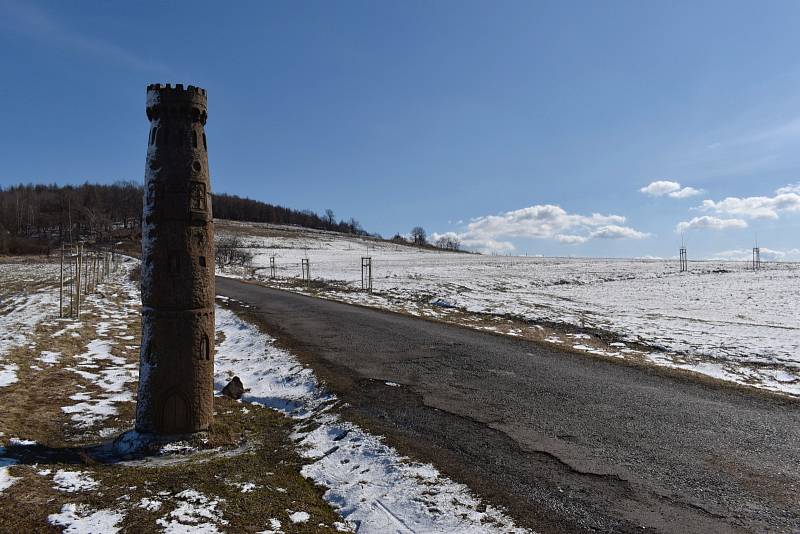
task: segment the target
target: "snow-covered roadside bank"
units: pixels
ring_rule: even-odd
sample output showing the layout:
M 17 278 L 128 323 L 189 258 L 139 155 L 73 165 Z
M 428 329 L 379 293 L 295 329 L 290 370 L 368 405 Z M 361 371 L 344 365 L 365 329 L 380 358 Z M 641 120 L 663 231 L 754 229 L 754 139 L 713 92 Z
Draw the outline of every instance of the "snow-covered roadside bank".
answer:
M 242 400 L 275 408 L 297 420 L 295 436 L 311 463 L 303 468 L 302 474 L 329 489 L 324 496 L 341 514 L 350 528 L 363 532 L 411 532 L 490 533 L 529 532 L 517 526 L 500 510 L 491 506 L 484 507 L 468 488 L 445 477 L 430 465 L 416 463 L 402 457 L 379 438 L 346 421 L 330 410 L 338 400 L 322 389 L 311 370 L 302 366 L 295 357 L 274 345 L 274 340 L 226 308 L 218 306 L 216 312 L 217 331 L 224 335 L 224 341 L 218 345 L 215 367 L 215 388 L 219 391 L 234 375 L 240 377 L 248 391 Z

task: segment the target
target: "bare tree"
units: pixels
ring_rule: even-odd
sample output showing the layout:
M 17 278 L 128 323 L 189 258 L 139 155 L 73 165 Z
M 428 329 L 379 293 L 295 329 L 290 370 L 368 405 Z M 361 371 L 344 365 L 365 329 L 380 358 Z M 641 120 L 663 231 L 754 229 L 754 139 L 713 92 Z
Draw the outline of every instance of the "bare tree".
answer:
M 461 246 L 460 239 L 456 236 L 452 235 L 445 235 L 440 237 L 436 240 L 435 245 L 439 248 L 446 250 L 452 250 L 456 251 L 460 250 Z
M 335 214 L 333 210 L 329 208 L 325 210 L 324 215 L 324 219 L 326 223 L 327 223 L 329 227 L 333 227 L 336 223 L 335 218 Z
M 415 245 L 422 246 L 427 244 L 427 235 L 424 229 L 420 226 L 416 226 L 411 230 L 411 234 L 412 240 Z
M 216 262 L 222 272 L 226 265 L 238 265 L 244 267 L 250 267 L 252 264 L 253 254 L 246 250 L 242 250 L 244 245 L 239 237 L 235 236 L 226 236 L 218 239 L 215 248 L 215 256 Z
M 350 218 L 347 224 L 349 229 L 350 233 L 359 235 L 365 233 L 359 222 L 354 218 Z

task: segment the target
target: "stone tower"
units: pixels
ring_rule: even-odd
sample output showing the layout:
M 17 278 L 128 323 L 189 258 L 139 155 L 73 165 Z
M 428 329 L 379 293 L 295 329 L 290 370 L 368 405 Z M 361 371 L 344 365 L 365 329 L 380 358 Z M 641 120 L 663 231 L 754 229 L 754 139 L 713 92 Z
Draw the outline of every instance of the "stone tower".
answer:
M 151 123 L 146 162 L 142 232 L 141 296 L 142 300 L 142 338 L 136 424 L 137 432 L 164 435 L 183 434 L 207 430 L 212 420 L 213 406 L 214 300 L 214 237 L 206 138 L 204 127 L 207 117 L 207 97 L 204 88 L 154 84 L 147 87 L 147 117 Z

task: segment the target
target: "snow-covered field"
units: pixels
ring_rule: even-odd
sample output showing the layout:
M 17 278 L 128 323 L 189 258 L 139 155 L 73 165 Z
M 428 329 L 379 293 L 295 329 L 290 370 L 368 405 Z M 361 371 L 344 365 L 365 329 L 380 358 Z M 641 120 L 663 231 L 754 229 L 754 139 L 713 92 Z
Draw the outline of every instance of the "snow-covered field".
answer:
M 548 341 L 610 356 L 636 355 L 656 364 L 684 368 L 720 378 L 800 396 L 800 263 L 764 263 L 761 270 L 753 273 L 745 262 L 689 262 L 689 273 L 679 273 L 677 261 L 550 258 L 487 256 L 430 251 L 325 232 L 259 224 L 218 221 L 217 237 L 238 234 L 254 257 L 257 278 L 276 285 L 301 276 L 301 259 L 308 258 L 312 279 L 337 282 L 321 292 L 326 297 L 391 309 L 404 309 L 402 302 L 434 303 L 469 312 L 514 317 L 527 321 L 573 328 L 573 335 L 551 336 Z M 373 258 L 373 295 L 352 292 L 361 288 L 361 257 Z M 584 341 L 596 333 L 610 333 L 618 339 L 602 350 Z M 270 282 L 270 258 L 274 256 L 278 280 Z
M 0 264 L 0 337 L 0 388 L 17 382 L 17 364 L 5 361 L 5 355 L 15 347 L 23 346 L 28 340 L 35 326 L 46 318 L 58 305 L 58 293 L 56 289 L 47 286 L 47 281 L 54 282 L 58 273 L 56 264 L 25 263 Z

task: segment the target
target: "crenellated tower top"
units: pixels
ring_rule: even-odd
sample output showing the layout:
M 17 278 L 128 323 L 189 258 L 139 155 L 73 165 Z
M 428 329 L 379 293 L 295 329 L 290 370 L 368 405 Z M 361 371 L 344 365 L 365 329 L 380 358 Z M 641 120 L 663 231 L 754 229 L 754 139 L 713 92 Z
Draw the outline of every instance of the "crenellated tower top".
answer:
M 169 117 L 181 115 L 189 115 L 193 121 L 197 121 L 205 125 L 207 118 L 207 93 L 205 89 L 191 85 L 176 84 L 173 86 L 169 84 L 149 84 L 147 88 L 147 98 L 146 111 L 149 121 L 159 120 L 164 117 Z

